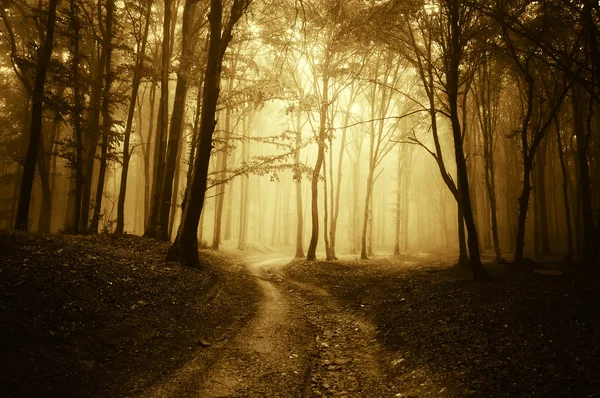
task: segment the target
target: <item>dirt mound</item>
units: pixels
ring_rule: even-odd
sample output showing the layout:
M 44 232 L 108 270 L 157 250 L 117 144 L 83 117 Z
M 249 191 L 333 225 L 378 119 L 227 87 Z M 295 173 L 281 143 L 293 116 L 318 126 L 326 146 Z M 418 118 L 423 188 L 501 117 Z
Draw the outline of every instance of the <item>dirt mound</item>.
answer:
M 0 380 L 1 396 L 123 396 L 142 391 L 184 364 L 200 349 L 215 338 L 223 338 L 235 332 L 256 310 L 256 302 L 250 301 L 256 288 L 242 267 L 233 265 L 238 259 L 218 253 L 202 252 L 203 269 L 197 270 L 164 261 L 167 244 L 134 236 L 97 235 L 93 236 L 39 236 L 21 233 L 0 231 Z

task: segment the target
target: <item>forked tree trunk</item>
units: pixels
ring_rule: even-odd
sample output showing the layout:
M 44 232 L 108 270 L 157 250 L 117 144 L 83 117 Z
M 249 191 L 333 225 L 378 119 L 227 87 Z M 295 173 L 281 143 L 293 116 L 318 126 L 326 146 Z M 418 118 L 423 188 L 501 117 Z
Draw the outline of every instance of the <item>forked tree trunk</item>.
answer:
M 458 106 L 459 80 L 459 67 L 462 49 L 460 46 L 460 33 L 462 28 L 459 22 L 459 4 L 457 0 L 453 0 L 450 4 L 449 10 L 450 18 L 450 37 L 449 60 L 446 75 L 447 91 L 455 152 L 455 157 L 457 168 L 457 175 L 459 183 L 459 201 L 462 205 L 468 234 L 468 242 L 470 258 L 470 266 L 476 280 L 490 280 L 489 276 L 483 267 L 480 258 L 478 237 L 473 216 L 469 188 L 468 175 L 465 157 L 463 149 L 463 142 L 459 117 Z
M 234 26 L 245 11 L 249 3 L 242 0 L 234 0 L 232 5 L 229 20 L 222 32 L 222 5 L 220 0 L 211 0 L 211 8 L 209 16 L 210 30 L 210 35 L 203 91 L 199 143 L 194 164 L 194 170 L 192 180 L 184 206 L 181 223 L 175 241 L 168 250 L 167 259 L 177 261 L 189 266 L 199 266 L 197 230 L 205 196 L 212 143 L 212 138 L 216 123 L 215 118 L 218 99 L 223 57 L 232 36 L 232 30 Z
M 36 165 L 40 144 L 42 137 L 42 121 L 44 96 L 47 72 L 54 46 L 54 34 L 56 22 L 56 11 L 58 0 L 50 0 L 48 8 L 48 13 L 45 38 L 43 43 L 38 50 L 38 59 L 32 96 L 31 121 L 28 147 L 25 159 L 16 219 L 15 222 L 15 229 L 28 230 L 30 204 Z
M 324 161 L 325 153 L 326 125 L 328 111 L 329 93 L 328 57 L 326 55 L 326 60 L 323 73 L 323 88 L 322 103 L 320 111 L 320 118 L 319 133 L 317 141 L 318 147 L 318 153 L 311 182 L 311 213 L 312 231 L 306 259 L 310 261 L 316 260 L 316 250 L 318 242 L 319 232 L 318 207 L 318 183 L 322 166 Z

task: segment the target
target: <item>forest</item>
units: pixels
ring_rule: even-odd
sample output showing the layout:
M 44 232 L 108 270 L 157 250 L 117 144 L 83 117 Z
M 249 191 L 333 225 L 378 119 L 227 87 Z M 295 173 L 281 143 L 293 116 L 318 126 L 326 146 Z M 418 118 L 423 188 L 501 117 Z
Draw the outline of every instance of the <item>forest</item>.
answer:
M 600 381 L 600 2 L 585 0 L 1 0 L 0 15 L 0 395 L 8 397 L 72 396 L 91 397 L 429 397 L 598 396 Z
M 500 1 L 252 0 L 97 0 L 3 1 L 0 29 L 1 118 L 0 227 L 71 234 L 128 233 L 173 242 L 167 257 L 189 265 L 198 265 L 197 247 L 270 245 L 295 247 L 296 257 L 335 259 L 338 253 L 356 253 L 364 260 L 376 253 L 454 251 L 459 263 L 469 263 L 475 278 L 488 279 L 479 259 L 488 251 L 497 260 L 518 263 L 557 253 L 567 262 L 594 267 L 598 261 L 600 214 L 600 141 L 597 110 L 600 92 L 599 5 L 591 0 Z

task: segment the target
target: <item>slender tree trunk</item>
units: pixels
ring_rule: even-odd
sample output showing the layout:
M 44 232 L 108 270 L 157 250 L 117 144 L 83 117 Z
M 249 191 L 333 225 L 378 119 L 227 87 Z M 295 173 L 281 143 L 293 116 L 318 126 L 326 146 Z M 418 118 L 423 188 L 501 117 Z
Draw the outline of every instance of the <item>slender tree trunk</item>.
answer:
M 489 280 L 490 278 L 481 263 L 479 249 L 479 243 L 472 210 L 469 188 L 468 173 L 463 148 L 463 143 L 458 108 L 459 78 L 459 67 L 462 48 L 460 46 L 460 32 L 462 28 L 459 23 L 459 5 L 458 0 L 453 0 L 450 7 L 450 47 L 449 51 L 450 57 L 446 74 L 447 84 L 447 91 L 455 152 L 455 157 L 457 168 L 457 173 L 460 189 L 459 194 L 460 202 L 462 206 L 467 229 L 470 263 L 474 277 L 478 280 Z
M 302 111 L 301 107 L 302 97 L 301 97 L 296 115 L 296 124 L 295 147 L 294 163 L 296 168 L 294 176 L 296 197 L 296 214 L 297 218 L 296 235 L 296 247 L 295 258 L 304 258 L 303 241 L 303 222 L 302 189 L 302 175 L 299 169 L 300 167 L 300 153 L 302 142 L 302 126 L 301 121 Z
M 570 209 L 568 187 L 568 176 L 566 164 L 564 157 L 563 147 L 560 132 L 559 118 L 555 116 L 555 127 L 557 138 L 557 146 L 561 169 L 562 179 L 563 179 L 562 186 L 566 224 L 567 228 L 567 254 L 564 261 L 569 264 L 573 262 L 574 253 L 573 242 L 573 236 Z
M 590 134 L 586 131 L 584 122 L 585 118 L 584 108 L 582 105 L 584 102 L 583 88 L 577 82 L 573 86 L 572 98 L 574 130 L 576 137 L 577 162 L 578 166 L 579 176 L 583 230 L 583 260 L 586 265 L 594 264 L 596 247 L 595 230 L 590 187 L 590 179 L 587 152 Z
M 193 26 L 196 1 L 192 0 L 185 0 L 182 25 L 182 43 L 180 59 L 180 69 L 177 74 L 176 90 L 173 105 L 164 172 L 162 179 L 160 195 L 158 207 L 159 216 L 158 221 L 158 229 L 157 238 L 164 240 L 169 240 L 168 228 L 175 171 L 183 127 L 183 123 L 185 111 L 185 105 L 188 87 L 187 75 L 191 66 L 192 56 L 192 46 Z
M 552 254 L 550 246 L 548 219 L 548 213 L 546 195 L 546 171 L 547 149 L 547 145 L 544 139 L 540 149 L 537 153 L 537 168 L 536 177 L 537 182 L 536 191 L 536 198 L 538 202 L 540 237 L 540 255 L 548 255 Z
M 58 0 L 50 0 L 48 7 L 48 13 L 45 38 L 43 43 L 38 50 L 38 59 L 32 96 L 31 123 L 30 128 L 29 141 L 24 165 L 16 219 L 15 224 L 15 229 L 28 230 L 30 204 L 36 165 L 42 133 L 42 121 L 44 96 L 47 72 L 54 46 L 54 33 L 56 22 L 56 11 Z
M 168 116 L 169 108 L 168 104 L 169 94 L 169 72 L 171 53 L 170 49 L 172 5 L 170 1 L 165 0 L 162 38 L 161 77 L 160 97 L 157 124 L 156 139 L 154 147 L 154 161 L 153 182 L 148 227 L 143 235 L 150 238 L 157 238 L 165 240 L 166 231 L 160 231 L 160 214 L 165 168 L 165 159 L 166 143 L 168 131 Z
M 52 212 L 52 194 L 50 186 L 50 179 L 48 167 L 46 160 L 47 155 L 45 149 L 44 134 L 42 134 L 40 138 L 37 163 L 40 178 L 42 193 L 42 198 L 41 209 L 38 221 L 38 233 L 50 233 L 50 228 Z
M 148 229 L 150 217 L 151 195 L 151 185 L 152 177 L 154 173 L 154 169 L 151 170 L 150 165 L 150 159 L 152 143 L 152 139 L 154 128 L 154 116 L 156 93 L 156 88 L 157 84 L 156 80 L 153 80 L 151 85 L 149 97 L 150 112 L 149 119 L 149 123 L 146 141 L 144 145 L 144 221 L 144 232 Z M 141 117 L 141 109 L 140 111 L 140 119 Z
M 403 160 L 403 154 L 405 146 L 399 146 L 398 151 L 397 174 L 396 197 L 396 206 L 395 213 L 396 217 L 395 228 L 395 238 L 394 255 L 400 255 L 401 253 L 400 241 L 401 237 L 400 236 L 402 217 L 401 211 L 402 193 L 403 167 L 402 169 Z
M 239 223 L 238 250 L 245 250 L 247 241 L 248 221 L 248 209 L 250 192 L 249 191 L 249 176 L 244 174 L 241 178 L 241 207 Z M 247 125 L 248 121 L 246 117 L 242 122 L 242 161 L 247 162 L 249 158 L 249 152 L 248 148 L 249 144 L 248 139 L 248 127 Z
M 70 4 L 72 39 L 72 62 L 71 66 L 74 102 L 73 106 L 73 130 L 75 138 L 75 157 L 73 166 L 75 171 L 75 194 L 72 224 L 69 229 L 75 234 L 79 233 L 80 220 L 82 209 L 82 194 L 84 181 L 83 172 L 83 147 L 81 123 L 82 101 L 81 94 L 79 64 L 80 60 L 80 35 L 79 6 L 76 0 L 70 0 Z
M 180 155 L 177 159 L 173 181 L 173 185 L 172 194 L 170 201 L 171 205 L 169 221 L 168 228 L 168 239 L 170 240 L 173 234 L 175 221 L 177 214 L 177 210 L 179 206 L 178 198 L 179 196 L 180 174 L 181 170 L 182 156 Z M 180 137 L 180 143 L 179 145 L 182 149 L 183 139 L 183 134 Z
M 132 84 L 132 90 L 125 130 L 124 136 L 123 153 L 123 166 L 121 172 L 120 186 L 117 207 L 117 218 L 116 222 L 115 233 L 120 234 L 124 232 L 125 199 L 126 195 L 128 173 L 131 156 L 129 145 L 138 93 L 139 88 L 143 71 L 147 41 L 149 29 L 151 13 L 153 1 L 148 1 L 145 18 L 144 33 L 142 37 L 141 43 L 137 50 L 136 62 Z
M 211 0 L 211 8 L 209 16 L 210 30 L 210 36 L 204 82 L 199 144 L 197 149 L 191 186 L 185 203 L 181 222 L 175 242 L 169 249 L 167 257 L 170 260 L 176 260 L 190 266 L 199 266 L 197 233 L 200 216 L 202 211 L 206 188 L 209 164 L 212 147 L 212 138 L 216 124 L 215 117 L 220 88 L 219 87 L 221 75 L 223 56 L 232 37 L 232 28 L 243 14 L 248 4 L 239 0 L 234 0 L 232 6 L 229 20 L 222 33 L 222 5 L 220 0 Z
M 327 187 L 328 183 L 327 176 L 327 163 L 324 158 L 323 165 L 324 187 L 323 191 L 324 213 L 323 224 L 324 222 L 324 235 L 323 233 L 326 255 L 326 260 L 329 261 L 333 260 L 330 248 L 330 244 L 328 234 L 327 232 L 329 211 L 328 210 L 328 196 Z
M 319 135 L 317 140 L 318 148 L 318 153 L 316 163 L 313 172 L 311 184 L 311 210 L 312 232 L 306 259 L 310 261 L 316 260 L 316 251 L 318 240 L 319 231 L 318 218 L 318 182 L 325 155 L 325 141 L 327 133 L 326 128 L 329 100 L 329 91 L 328 58 L 327 55 L 323 73 L 323 90 L 322 103 L 320 113 Z
M 100 57 L 95 68 L 93 68 L 92 79 L 92 84 L 90 96 L 90 108 L 87 118 L 87 127 L 85 143 L 85 151 L 82 156 L 83 166 L 83 184 L 81 212 L 79 231 L 82 233 L 88 233 L 89 214 L 91 209 L 91 201 L 95 159 L 100 133 L 100 118 L 103 88 L 103 76 L 106 68 L 107 50 L 106 45 L 102 45 L 102 49 Z
M 103 90 L 102 109 L 103 124 L 102 127 L 102 138 L 100 164 L 99 175 L 93 214 L 89 229 L 90 233 L 97 233 L 101 211 L 102 200 L 107 163 L 107 157 L 109 142 L 109 137 L 112 125 L 109 102 L 110 102 L 110 90 L 113 78 L 112 73 L 112 26 L 113 20 L 114 0 L 107 0 L 106 5 L 106 28 L 104 42 L 104 47 L 106 48 L 105 79 Z

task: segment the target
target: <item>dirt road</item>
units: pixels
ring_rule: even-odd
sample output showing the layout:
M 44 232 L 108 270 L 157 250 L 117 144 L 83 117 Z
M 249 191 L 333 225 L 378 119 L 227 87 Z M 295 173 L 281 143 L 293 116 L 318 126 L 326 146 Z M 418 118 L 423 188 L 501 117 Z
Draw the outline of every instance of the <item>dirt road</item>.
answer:
M 379 349 L 372 325 L 342 308 L 322 289 L 285 278 L 281 269 L 292 259 L 284 257 L 256 257 L 247 259 L 246 266 L 261 290 L 262 297 L 257 315 L 229 341 L 218 342 L 200 350 L 198 358 L 189 364 L 152 391 L 152 396 L 171 396 L 228 397 L 306 397 L 330 395 L 352 397 L 377 397 L 396 396 L 385 384 L 385 379 L 376 361 Z

